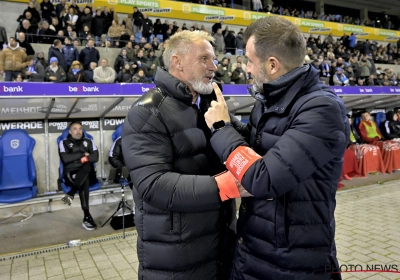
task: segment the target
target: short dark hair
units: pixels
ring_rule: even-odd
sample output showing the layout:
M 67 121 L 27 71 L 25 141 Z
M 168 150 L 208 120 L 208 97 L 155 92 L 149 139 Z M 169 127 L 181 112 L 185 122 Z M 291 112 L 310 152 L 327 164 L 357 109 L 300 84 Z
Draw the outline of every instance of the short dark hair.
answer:
M 70 128 L 75 124 L 78 124 L 82 126 L 82 125 L 81 121 L 77 120 L 73 120 L 69 125 L 69 129 Z
M 260 63 L 266 62 L 269 57 L 276 57 L 281 62 L 283 67 L 288 71 L 300 66 L 303 65 L 306 52 L 306 43 L 300 28 L 291 22 L 283 18 L 276 16 L 272 16 L 259 19 L 251 23 L 246 29 L 244 33 L 244 39 L 246 43 L 250 37 L 254 36 L 254 45 L 256 56 L 260 59 Z

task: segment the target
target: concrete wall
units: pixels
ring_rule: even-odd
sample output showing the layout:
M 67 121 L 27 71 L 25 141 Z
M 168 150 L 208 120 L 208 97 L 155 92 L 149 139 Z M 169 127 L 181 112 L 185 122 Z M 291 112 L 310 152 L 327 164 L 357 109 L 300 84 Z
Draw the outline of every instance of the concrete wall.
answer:
M 7 35 L 8 37 L 12 37 L 16 35 L 14 33 L 17 28 L 19 23 L 16 21 L 19 16 L 25 10 L 28 5 L 24 3 L 18 3 L 3 1 L 0 0 L 0 26 L 2 26 L 6 29 Z

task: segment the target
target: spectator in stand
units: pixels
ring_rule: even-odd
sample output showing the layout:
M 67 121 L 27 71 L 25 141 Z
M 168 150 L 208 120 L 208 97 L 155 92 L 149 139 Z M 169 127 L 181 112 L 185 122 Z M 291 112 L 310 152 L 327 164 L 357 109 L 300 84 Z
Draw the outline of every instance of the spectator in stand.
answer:
M 60 40 L 56 39 L 57 40 L 54 40 L 53 44 L 49 49 L 48 58 L 55 57 L 57 58 L 58 65 L 63 68 L 65 72 L 68 70 L 67 65 L 65 60 L 64 55 L 62 52 L 62 43 Z
M 92 24 L 92 13 L 88 6 L 84 8 L 84 13 L 79 16 L 79 18 L 81 25 L 81 31 L 84 31 L 84 28 L 87 27 L 89 32 L 90 32 Z
M 221 22 L 214 23 L 211 30 L 212 30 L 212 34 L 210 35 L 214 35 L 218 30 L 219 29 L 223 30 L 222 29 L 223 21 L 219 21 Z
M 159 50 L 159 46 L 160 44 L 157 37 L 154 37 L 152 42 L 151 45 L 152 49 L 155 50 Z
M 57 17 L 53 17 L 51 23 L 49 27 L 51 29 L 57 33 L 61 30 L 63 30 L 63 24 L 61 23 Z
M 48 66 L 49 66 L 49 64 L 47 60 L 46 60 L 44 56 L 44 52 L 43 51 L 39 51 L 37 54 L 36 61 L 41 63 L 45 70 Z
M 65 82 L 66 80 L 66 74 L 63 68 L 59 66 L 58 65 L 58 59 L 55 57 L 51 57 L 49 61 L 51 63 L 50 64 L 45 70 L 45 81 L 52 82 Z
M 370 61 L 365 54 L 363 55 L 362 55 L 361 59 L 358 63 L 360 71 L 360 77 L 364 79 L 369 77 L 371 74 L 371 65 Z
M 236 84 L 246 84 L 247 80 L 246 74 L 244 70 L 243 72 L 242 65 L 242 63 L 241 62 L 237 62 L 236 64 L 236 68 L 232 73 L 231 80 Z
M 39 12 L 35 7 L 33 2 L 31 0 L 28 4 L 28 8 L 24 10 L 22 14 L 17 21 L 21 21 L 25 18 L 24 16 L 26 12 L 29 12 L 36 21 L 37 22 L 39 22 L 41 19 L 40 13 Z
M 115 48 L 117 45 L 118 40 L 119 42 L 120 35 L 121 31 L 120 33 L 121 28 L 115 20 L 112 21 L 112 26 L 109 27 L 108 32 L 107 34 L 111 41 L 112 41 L 112 44 Z
M 6 31 L 4 27 L 0 26 L 0 50 L 4 49 L 3 48 L 3 45 L 7 45 L 8 43 L 8 39 Z
M 21 72 L 26 66 L 27 55 L 26 55 L 25 51 L 20 48 L 18 43 L 14 37 L 10 37 L 7 47 L 0 52 L 0 76 L 5 72 L 5 77 L 4 81 L 11 81 L 16 78 L 18 74 L 21 74 Z
M 97 63 L 93 62 L 90 63 L 90 67 L 89 69 L 84 71 L 85 74 L 87 78 L 90 83 L 94 83 L 94 78 L 93 80 L 94 73 L 94 69 L 96 69 L 97 65 Z
M 55 8 L 56 15 L 59 19 L 62 12 L 65 8 L 66 2 L 66 0 L 60 0 L 60 3 L 57 4 Z
M 24 82 L 24 80 L 22 76 L 22 74 L 18 74 L 17 77 L 12 81 L 15 82 Z
M 127 17 L 128 18 L 124 18 L 122 22 L 123 22 L 123 25 L 125 25 L 126 33 L 130 36 L 134 36 L 133 29 L 133 22 L 131 18 Z
M 72 7 L 70 7 L 68 11 L 68 16 L 67 14 L 64 18 L 64 22 L 66 26 L 71 26 L 73 30 L 76 30 L 76 27 L 79 16 L 77 15 L 77 11 Z
M 123 25 L 120 30 L 119 44 L 117 45 L 121 48 L 124 48 L 125 47 L 127 42 L 130 40 L 130 36 L 127 32 L 125 28 L 123 28 Z
M 42 18 L 48 20 L 46 21 L 51 22 L 51 17 L 56 14 L 55 13 L 54 7 L 50 0 L 43 0 L 41 4 L 40 2 L 42 17 Z
M 17 42 L 19 43 L 20 48 L 24 50 L 28 56 L 36 54 L 32 46 L 29 42 L 26 41 L 26 37 L 25 33 L 21 32 L 19 33 L 18 34 L 18 38 Z
M 243 57 L 238 55 L 236 58 L 236 62 L 233 63 L 230 67 L 231 70 L 229 71 L 233 72 L 237 67 L 237 63 L 239 63 L 240 62 L 242 66 L 243 71 L 246 72 L 246 65 L 247 64 L 243 63 Z
M 153 32 L 155 36 L 160 35 L 164 34 L 163 33 L 163 24 L 162 24 L 160 19 L 156 19 L 156 20 L 153 26 L 153 30 L 154 30 Z
M 130 58 L 128 57 L 126 48 L 122 48 L 120 52 L 120 53 L 115 60 L 114 67 L 115 72 L 118 73 L 123 69 L 125 64 L 131 62 Z
M 22 76 L 27 80 L 31 82 L 44 82 L 45 73 L 43 65 L 39 61 L 35 61 L 30 57 L 28 57 L 26 61 L 27 66 L 25 70 L 24 72 L 23 70 Z
M 134 71 L 133 71 L 129 62 L 125 62 L 124 67 L 119 71 L 117 81 L 120 83 L 130 83 L 132 82 L 132 78 L 134 74 Z
M 242 32 L 239 32 L 236 37 L 236 48 L 238 52 L 238 54 L 244 54 L 245 52 L 245 44 L 243 39 L 243 35 Z
M 38 33 L 37 42 L 43 44 L 51 44 L 54 40 L 54 36 L 55 38 L 56 34 L 53 30 L 49 29 L 49 24 L 45 19 L 43 22 L 42 20 L 42 25 Z
M 133 20 L 134 34 L 138 33 L 136 32 L 141 32 L 141 28 L 143 24 L 143 14 L 139 11 L 137 7 L 135 6 L 133 9 L 134 11 L 132 15 Z
M 354 71 L 353 73 L 353 69 L 351 65 L 349 65 L 346 69 L 344 73 L 345 73 L 346 77 L 349 79 L 349 85 L 351 86 L 355 86 L 357 78 L 356 77 Z
M 23 17 L 19 17 L 21 18 L 20 22 L 23 22 L 24 20 L 28 20 L 32 29 L 34 32 L 34 34 L 39 27 L 39 22 L 40 22 L 37 18 L 33 18 L 30 12 L 25 12 L 24 16 Z
M 29 20 L 26 19 L 22 21 L 21 25 L 19 25 L 16 31 L 16 33 L 20 33 L 21 32 L 25 33 L 26 36 L 25 40 L 30 43 L 32 43 L 36 42 L 36 31 L 31 28 Z
M 134 57 L 135 53 L 133 46 L 131 41 L 129 41 L 126 43 L 126 47 L 125 47 L 127 54 L 126 54 L 129 60 L 132 61 Z
M 96 83 L 114 83 L 114 82 L 116 78 L 116 74 L 113 68 L 109 67 L 108 64 L 108 60 L 105 58 L 104 57 L 101 61 L 101 66 L 97 67 L 93 72 L 94 72 L 93 79 Z
M 333 80 L 335 86 L 347 86 L 349 84 L 349 80 L 343 73 L 343 69 L 340 67 L 339 66 L 336 70 L 336 74 L 334 75 Z
M 90 82 L 89 79 L 86 74 L 82 67 L 81 63 L 77 60 L 76 60 L 72 62 L 72 63 L 67 74 L 67 82 L 79 82 L 86 83 Z
M 330 75 L 330 67 L 329 62 L 327 57 L 324 57 L 323 61 L 322 62 L 319 66 L 320 74 L 320 79 L 326 82 L 325 83 L 325 84 L 329 84 Z
M 152 20 L 148 18 L 148 14 L 146 13 L 144 14 L 143 15 L 143 19 L 142 32 L 142 36 L 147 39 L 145 40 L 148 42 L 150 42 L 150 37 L 153 33 L 153 25 Z
M 77 48 L 73 46 L 71 39 L 68 37 L 66 37 L 64 41 L 64 45 L 65 44 L 62 48 L 62 53 L 63 53 L 67 69 L 71 69 L 69 68 L 71 67 L 73 62 L 79 60 L 79 52 Z
M 133 63 L 137 65 L 136 72 L 137 72 L 139 68 L 147 69 L 146 68 L 148 67 L 147 62 L 147 60 L 145 56 L 144 57 L 144 53 L 143 49 L 139 49 L 136 56 L 134 58 Z
M 235 32 L 230 30 L 224 38 L 225 48 L 225 52 L 229 52 L 233 55 L 237 54 L 236 53 L 236 41 Z
M 93 39 L 89 39 L 87 44 L 86 47 L 81 50 L 79 56 L 79 60 L 82 64 L 84 69 L 87 70 L 89 69 L 89 66 L 91 62 L 95 62 L 97 64 L 100 58 L 99 52 L 94 46 L 94 41 Z
M 220 65 L 218 65 L 216 73 L 216 77 L 221 83 L 226 84 L 230 84 L 231 82 L 231 78 L 232 74 L 229 68 L 229 63 L 228 58 L 224 57 L 221 62 Z
M 132 81 L 134 83 L 150 83 L 150 80 L 145 76 L 145 72 L 144 69 L 139 69 L 135 75 L 133 76 Z
M 87 40 L 91 38 L 93 38 L 93 37 L 90 31 L 88 26 L 84 26 L 83 31 L 80 32 L 79 37 L 81 39 L 81 43 L 82 45 L 86 45 L 87 44 Z
M 109 8 L 106 6 L 105 5 L 103 11 L 100 10 L 101 14 L 100 14 L 105 20 L 105 30 L 109 30 L 108 29 L 111 25 L 114 18 L 114 13 L 109 11 Z M 97 11 L 99 10 L 99 9 L 96 11 L 96 15 L 98 15 Z
M 92 35 L 94 36 L 96 44 L 96 46 L 99 44 L 101 36 L 106 33 L 107 29 L 108 31 L 107 23 L 106 19 L 102 16 L 101 10 L 97 10 L 96 12 L 96 16 L 92 19 Z
M 369 112 L 365 110 L 361 113 L 361 117 L 362 121 L 359 123 L 358 127 L 359 133 L 360 131 L 360 136 L 363 142 L 369 144 L 374 144 L 378 141 L 382 141 L 385 140 L 378 128 L 376 123 L 375 122 L 371 120 L 371 117 Z
M 253 8 L 253 10 L 259 12 L 257 11 L 261 11 L 263 10 L 263 6 L 261 0 L 252 0 Z
M 153 81 L 158 67 L 160 67 L 160 63 L 158 57 L 155 56 L 155 51 L 152 49 L 150 49 L 147 56 L 146 63 L 148 66 L 147 72 L 145 70 L 146 78 L 147 76 L 150 81 Z
M 222 34 L 222 29 L 218 29 L 216 33 L 213 36 L 214 40 L 215 52 L 218 53 L 224 53 L 225 47 L 225 43 L 224 38 Z

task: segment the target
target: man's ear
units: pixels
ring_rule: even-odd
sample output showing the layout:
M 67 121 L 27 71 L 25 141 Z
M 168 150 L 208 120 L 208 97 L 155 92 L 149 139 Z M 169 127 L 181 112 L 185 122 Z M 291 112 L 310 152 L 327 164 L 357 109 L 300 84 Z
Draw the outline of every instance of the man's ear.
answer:
M 179 56 L 175 55 L 174 54 L 171 58 L 171 60 L 173 67 L 179 71 L 182 71 L 183 69 L 183 64 L 182 60 Z

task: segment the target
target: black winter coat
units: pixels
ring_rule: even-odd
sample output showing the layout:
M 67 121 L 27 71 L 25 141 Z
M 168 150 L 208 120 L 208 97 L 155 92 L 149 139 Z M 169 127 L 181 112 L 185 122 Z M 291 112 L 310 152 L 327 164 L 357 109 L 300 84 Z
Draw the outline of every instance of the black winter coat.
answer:
M 312 67 L 307 65 L 295 69 L 276 80 L 263 86 L 264 94 L 255 94 L 257 101 L 251 113 L 246 141 L 230 125 L 217 131 L 211 139 L 212 146 L 223 163 L 238 146 L 249 146 L 262 157 L 248 168 L 241 182 L 243 186 L 253 197 L 242 197 L 237 228 L 237 239 L 231 279 L 295 280 L 330 280 L 332 275 L 327 267 L 338 267 L 334 237 L 335 231 L 334 211 L 335 207 L 335 196 L 342 167 L 342 160 L 349 138 L 349 125 L 344 104 L 341 100 L 330 88 L 319 81 L 319 73 Z
M 108 29 L 107 27 L 107 23 L 105 18 L 101 16 L 97 16 L 97 14 L 92 20 L 92 25 L 91 32 L 93 36 L 96 36 L 101 37 L 102 34 L 106 34 Z
M 179 280 L 200 280 L 225 279 L 220 274 L 223 266 L 227 273 L 231 260 L 224 266 L 219 265 L 221 260 L 229 255 L 229 249 L 233 244 L 223 248 L 223 242 L 229 243 L 229 238 L 224 233 L 229 230 L 227 226 L 234 219 L 233 200 L 221 203 L 216 182 L 212 176 L 225 170 L 212 150 L 209 141 L 211 134 L 204 120 L 204 115 L 211 101 L 212 95 L 202 95 L 200 110 L 192 102 L 192 96 L 188 87 L 159 67 L 155 77 L 156 88 L 147 92 L 134 103 L 127 116 L 122 129 L 122 151 L 134 186 L 133 195 L 136 206 L 135 219 L 138 235 L 137 249 L 139 261 L 139 279 L 146 280 L 170 279 Z
M 97 147 L 93 141 L 93 140 L 83 137 L 79 140 L 75 139 L 69 134 L 68 137 L 60 141 L 59 146 L 59 153 L 61 160 L 64 165 L 64 174 L 69 173 L 67 172 L 79 170 L 82 166 L 80 159 L 85 156 L 85 152 L 89 153 L 88 160 L 89 163 L 93 164 L 97 162 L 99 156 Z
M 85 48 L 81 50 L 79 56 L 79 60 L 82 64 L 85 70 L 88 70 L 90 67 L 90 63 L 92 62 L 96 62 L 97 64 L 100 58 L 99 52 L 97 49 L 93 47 L 94 48 L 85 47 Z
M 125 166 L 125 164 L 121 146 L 121 137 L 118 137 L 114 142 L 110 150 L 109 155 L 109 163 L 115 168 L 121 168 Z
M 86 75 L 85 71 L 82 70 L 80 71 L 76 74 L 73 73 L 71 69 L 70 69 L 67 74 L 67 82 L 74 82 L 87 83 L 91 81 L 89 79 Z
M 65 60 L 64 55 L 59 49 L 54 47 L 55 46 L 50 46 L 48 56 L 49 62 L 52 57 L 56 57 L 58 60 L 58 66 L 62 67 L 65 70 L 63 71 L 68 71 L 67 69 L 67 65 Z
M 386 121 L 381 124 L 380 130 L 382 134 L 385 139 L 390 140 L 397 138 L 400 138 L 400 125 L 398 121 L 393 121 L 393 117 L 395 113 L 394 111 L 388 111 L 386 114 Z
M 64 56 L 67 70 L 69 70 L 69 68 L 72 64 L 73 61 L 79 60 L 79 53 L 78 49 L 71 44 L 67 44 L 62 48 L 62 52 Z

